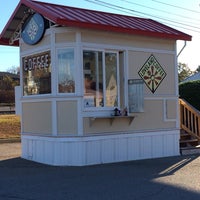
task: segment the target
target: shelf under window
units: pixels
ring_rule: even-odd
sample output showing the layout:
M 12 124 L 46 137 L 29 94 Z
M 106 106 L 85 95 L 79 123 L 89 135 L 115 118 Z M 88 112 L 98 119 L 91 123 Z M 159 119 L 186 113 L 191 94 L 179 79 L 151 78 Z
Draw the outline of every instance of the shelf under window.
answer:
M 107 119 L 110 121 L 110 125 L 112 126 L 113 122 L 117 119 L 127 119 L 130 126 L 133 120 L 134 120 L 135 116 L 103 116 L 99 117 L 89 117 L 89 122 L 91 127 L 96 120 Z

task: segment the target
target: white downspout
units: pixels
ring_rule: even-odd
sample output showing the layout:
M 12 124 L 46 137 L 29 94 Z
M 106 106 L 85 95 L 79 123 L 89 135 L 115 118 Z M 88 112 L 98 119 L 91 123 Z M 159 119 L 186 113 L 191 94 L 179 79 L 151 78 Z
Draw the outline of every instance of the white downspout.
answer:
M 179 98 L 179 94 L 178 83 L 178 69 L 176 68 L 175 72 L 176 74 L 176 78 L 177 76 L 176 81 L 176 86 L 177 84 L 176 93 L 178 98 Z M 176 128 L 179 129 L 180 127 L 180 114 L 177 114 L 176 120 L 177 118 L 176 123 Z M 186 41 L 184 41 L 184 45 L 183 46 L 177 55 L 176 61 L 176 65 L 177 65 L 177 61 L 179 56 L 182 52 L 186 46 Z M 180 113 L 179 106 L 179 99 L 177 99 L 177 113 Z
M 188 42 L 184 41 L 184 45 L 178 54 L 177 57 L 177 59 L 182 52 L 186 46 L 186 43 Z

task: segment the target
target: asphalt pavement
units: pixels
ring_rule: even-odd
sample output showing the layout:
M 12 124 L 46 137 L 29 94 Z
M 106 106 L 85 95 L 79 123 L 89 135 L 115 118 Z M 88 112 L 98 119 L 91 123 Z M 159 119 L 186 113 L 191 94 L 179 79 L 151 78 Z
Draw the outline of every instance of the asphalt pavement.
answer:
M 0 144 L 0 200 L 168 200 L 181 200 L 185 199 L 192 200 L 196 200 L 200 199 L 200 155 L 194 155 L 180 156 L 157 159 L 152 159 L 136 161 L 80 167 L 62 167 L 50 166 L 29 161 L 20 158 L 21 151 L 20 149 L 22 144 L 18 143 Z

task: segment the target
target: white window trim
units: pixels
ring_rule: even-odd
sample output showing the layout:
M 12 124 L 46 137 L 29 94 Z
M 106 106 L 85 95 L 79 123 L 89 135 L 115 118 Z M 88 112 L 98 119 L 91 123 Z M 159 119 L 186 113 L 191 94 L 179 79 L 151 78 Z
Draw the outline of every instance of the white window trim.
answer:
M 119 108 L 120 106 L 120 83 L 119 66 L 119 54 L 120 50 L 114 49 L 109 49 L 95 48 L 85 47 L 83 48 L 82 49 L 82 58 L 81 56 L 82 63 L 83 65 L 83 51 L 93 51 L 102 52 L 103 66 L 103 74 L 105 74 L 105 53 L 116 53 L 117 57 L 117 95 L 118 106 L 115 106 Z M 84 105 L 84 92 L 83 93 L 83 97 L 82 104 L 83 112 L 90 112 L 90 114 L 88 115 L 86 114 L 85 116 L 90 116 L 92 113 L 92 116 L 97 116 L 95 115 L 102 116 L 110 114 L 110 112 L 114 110 L 115 107 L 90 107 L 86 108 Z M 82 91 L 84 91 L 84 83 L 82 81 Z M 106 90 L 105 88 L 103 89 L 104 95 L 105 97 L 106 95 Z M 84 74 L 82 70 L 82 80 L 84 80 Z M 105 76 L 103 76 L 103 80 L 105 83 Z M 97 113 L 98 111 L 98 115 Z
M 33 55 L 40 54 L 44 52 L 49 51 L 50 53 L 51 59 L 50 68 L 51 66 L 51 70 L 52 72 L 52 59 L 51 48 L 45 47 L 47 48 L 40 48 L 39 50 L 39 48 L 33 51 L 27 51 L 20 55 L 20 60 L 22 73 L 21 71 L 20 76 L 20 85 L 22 86 L 21 93 L 21 97 L 24 98 L 39 98 L 37 97 L 41 98 L 47 96 L 52 96 L 53 91 L 52 84 L 51 86 L 51 93 L 37 94 L 24 95 L 24 71 L 23 66 L 24 68 L 23 59 L 25 57 L 31 56 Z M 52 83 L 52 75 L 53 75 L 51 72 L 51 83 Z
M 77 62 L 76 64 L 77 57 L 76 52 L 76 48 L 75 46 L 63 45 L 59 45 L 61 46 L 57 46 L 55 50 L 55 63 L 56 74 L 55 74 L 57 82 L 56 80 L 56 96 L 73 96 L 73 97 L 77 95 L 77 83 L 76 83 L 78 79 L 77 78 Z M 58 83 L 59 68 L 57 67 L 56 66 L 58 66 L 58 60 L 57 53 L 58 55 L 58 50 L 62 50 L 65 49 L 73 49 L 74 53 L 74 74 L 75 88 L 75 92 L 73 93 L 61 93 L 59 92 Z

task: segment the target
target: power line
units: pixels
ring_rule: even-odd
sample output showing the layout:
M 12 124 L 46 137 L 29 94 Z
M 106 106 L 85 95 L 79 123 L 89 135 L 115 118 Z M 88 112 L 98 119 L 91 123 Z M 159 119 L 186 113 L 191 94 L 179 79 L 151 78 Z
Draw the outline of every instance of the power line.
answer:
M 187 15 L 187 17 L 184 15 L 177 14 L 170 12 L 166 10 L 158 9 L 154 7 L 147 6 L 142 4 L 137 3 L 127 0 L 120 0 L 120 1 L 128 3 L 133 5 L 140 6 L 140 7 L 150 9 L 154 11 L 162 12 L 163 13 L 172 15 L 180 17 L 186 19 L 190 19 L 196 21 L 196 19 L 194 18 L 188 17 Z M 198 25 L 200 25 L 199 23 Z
M 115 10 L 122 12 L 126 12 L 124 11 L 124 7 L 123 9 L 122 7 L 111 4 L 104 2 L 102 2 L 94 0 L 85 0 L 85 1 L 99 5 L 103 6 L 104 7 L 110 8 L 114 10 Z M 134 13 L 130 12 L 127 11 L 126 13 L 130 14 L 131 15 Z M 114 5 L 116 8 L 113 8 Z
M 130 14 L 136 13 L 141 15 L 144 16 L 149 16 L 149 17 L 158 19 L 168 23 L 172 23 L 176 25 L 173 25 L 177 27 L 179 26 L 179 28 L 181 24 L 181 28 L 192 31 L 200 33 L 200 27 L 195 26 L 186 24 L 184 23 L 175 21 L 168 18 L 169 19 L 162 18 L 164 17 L 157 16 L 150 14 L 149 14 L 135 10 L 127 8 L 113 4 L 109 3 L 99 0 L 86 0 L 86 1 L 96 4 L 113 9 L 114 10 L 118 10 L 119 12 L 119 10 L 126 13 L 128 12 Z
M 190 11 L 191 12 L 200 14 L 200 12 L 198 11 L 186 8 L 180 6 L 174 5 L 167 3 L 162 2 L 157 0 L 151 0 L 153 1 L 157 3 L 158 3 L 172 7 L 175 7 L 186 11 Z

